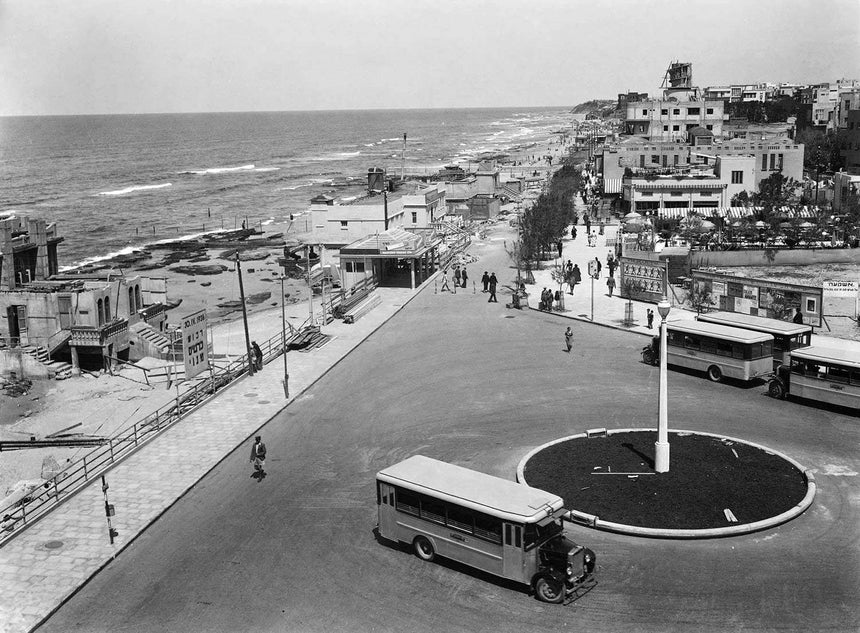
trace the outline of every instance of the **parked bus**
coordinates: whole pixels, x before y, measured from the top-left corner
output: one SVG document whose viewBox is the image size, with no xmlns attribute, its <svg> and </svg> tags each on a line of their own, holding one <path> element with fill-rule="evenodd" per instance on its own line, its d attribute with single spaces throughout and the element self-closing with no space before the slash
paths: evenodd
<svg viewBox="0 0 860 633">
<path fill-rule="evenodd" d="M 695 321 L 677 321 L 667 324 L 667 364 L 706 372 L 711 381 L 719 382 L 725 376 L 744 381 L 748 381 L 773 373 L 773 336 L 738 328 Z M 659 364 L 660 336 L 654 336 L 651 344 L 642 349 L 643 362 L 655 365 Z"/>
<path fill-rule="evenodd" d="M 790 362 L 780 368 L 768 384 L 768 393 L 775 398 L 784 398 L 788 395 L 829 404 L 856 409 L 860 408 L 860 353 L 846 348 L 833 349 L 817 346 L 812 346 L 793 350 L 790 355 Z"/>
<path fill-rule="evenodd" d="M 415 455 L 377 473 L 378 530 L 381 537 L 411 545 L 416 555 L 423 560 L 432 561 L 437 554 L 495 575 L 531 586 L 539 600 L 558 603 L 584 583 L 593 579 L 596 560 L 592 551 L 569 540 L 564 536 L 561 518 L 566 514 L 562 498 L 541 490 L 419 455 Z"/>
<path fill-rule="evenodd" d="M 773 369 L 775 370 L 781 365 L 787 365 L 789 361 L 789 355 L 792 350 L 811 345 L 812 325 L 801 324 L 739 313 L 719 311 L 719 312 L 704 313 L 697 316 L 698 321 L 740 328 L 772 335 L 774 339 L 773 344 Z"/>
</svg>

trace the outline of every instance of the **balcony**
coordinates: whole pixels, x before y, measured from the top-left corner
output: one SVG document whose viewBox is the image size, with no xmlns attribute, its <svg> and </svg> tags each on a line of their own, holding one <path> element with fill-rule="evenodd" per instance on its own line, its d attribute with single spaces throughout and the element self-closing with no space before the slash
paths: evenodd
<svg viewBox="0 0 860 633">
<path fill-rule="evenodd" d="M 124 318 L 115 320 L 110 323 L 100 326 L 75 325 L 71 326 L 71 332 L 70 345 L 81 347 L 101 347 L 111 343 L 117 342 L 124 336 L 127 340 L 129 327 L 128 320 Z"/>
<path fill-rule="evenodd" d="M 138 310 L 138 316 L 148 324 L 157 317 L 166 311 L 166 306 L 162 303 L 155 303 Z"/>
</svg>

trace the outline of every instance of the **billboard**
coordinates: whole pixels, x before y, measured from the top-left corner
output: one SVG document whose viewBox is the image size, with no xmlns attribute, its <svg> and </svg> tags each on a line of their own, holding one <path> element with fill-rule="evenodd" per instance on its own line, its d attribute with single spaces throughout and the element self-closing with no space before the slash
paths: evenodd
<svg viewBox="0 0 860 633">
<path fill-rule="evenodd" d="M 186 379 L 192 378 L 209 367 L 206 315 L 204 309 L 182 318 L 182 341 L 185 375 Z"/>
<path fill-rule="evenodd" d="M 799 309 L 805 323 L 818 327 L 822 327 L 823 305 L 823 290 L 819 287 L 801 285 L 694 270 L 692 274 L 692 288 L 696 291 L 710 293 L 712 304 L 715 309 L 789 321 L 793 321 Z"/>
<path fill-rule="evenodd" d="M 667 293 L 668 260 L 659 261 L 623 256 L 620 260 L 619 271 L 620 275 L 619 284 L 621 297 L 637 300 L 659 302 Z"/>
</svg>

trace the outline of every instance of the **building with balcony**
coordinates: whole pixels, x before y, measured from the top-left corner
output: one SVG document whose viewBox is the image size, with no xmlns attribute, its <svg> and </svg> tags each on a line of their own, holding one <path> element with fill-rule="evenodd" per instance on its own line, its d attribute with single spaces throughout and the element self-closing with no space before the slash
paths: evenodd
<svg viewBox="0 0 860 633">
<path fill-rule="evenodd" d="M 718 137 L 723 135 L 724 102 L 719 100 L 687 100 L 683 101 L 656 99 L 654 100 L 628 104 L 626 111 L 625 134 L 642 138 L 649 141 L 676 142 L 686 142 L 688 131 L 696 127 L 705 128 Z"/>
</svg>

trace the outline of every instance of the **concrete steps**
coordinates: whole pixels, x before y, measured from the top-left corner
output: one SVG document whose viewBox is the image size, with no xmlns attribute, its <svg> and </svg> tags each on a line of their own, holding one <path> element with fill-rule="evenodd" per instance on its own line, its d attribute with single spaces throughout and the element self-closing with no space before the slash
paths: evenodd
<svg viewBox="0 0 860 633">
<path fill-rule="evenodd" d="M 72 368 L 71 364 L 64 362 L 50 360 L 49 354 L 46 348 L 39 346 L 28 345 L 22 347 L 21 350 L 37 360 L 41 364 L 48 368 L 50 375 L 57 380 L 63 380 L 72 377 Z"/>
</svg>

